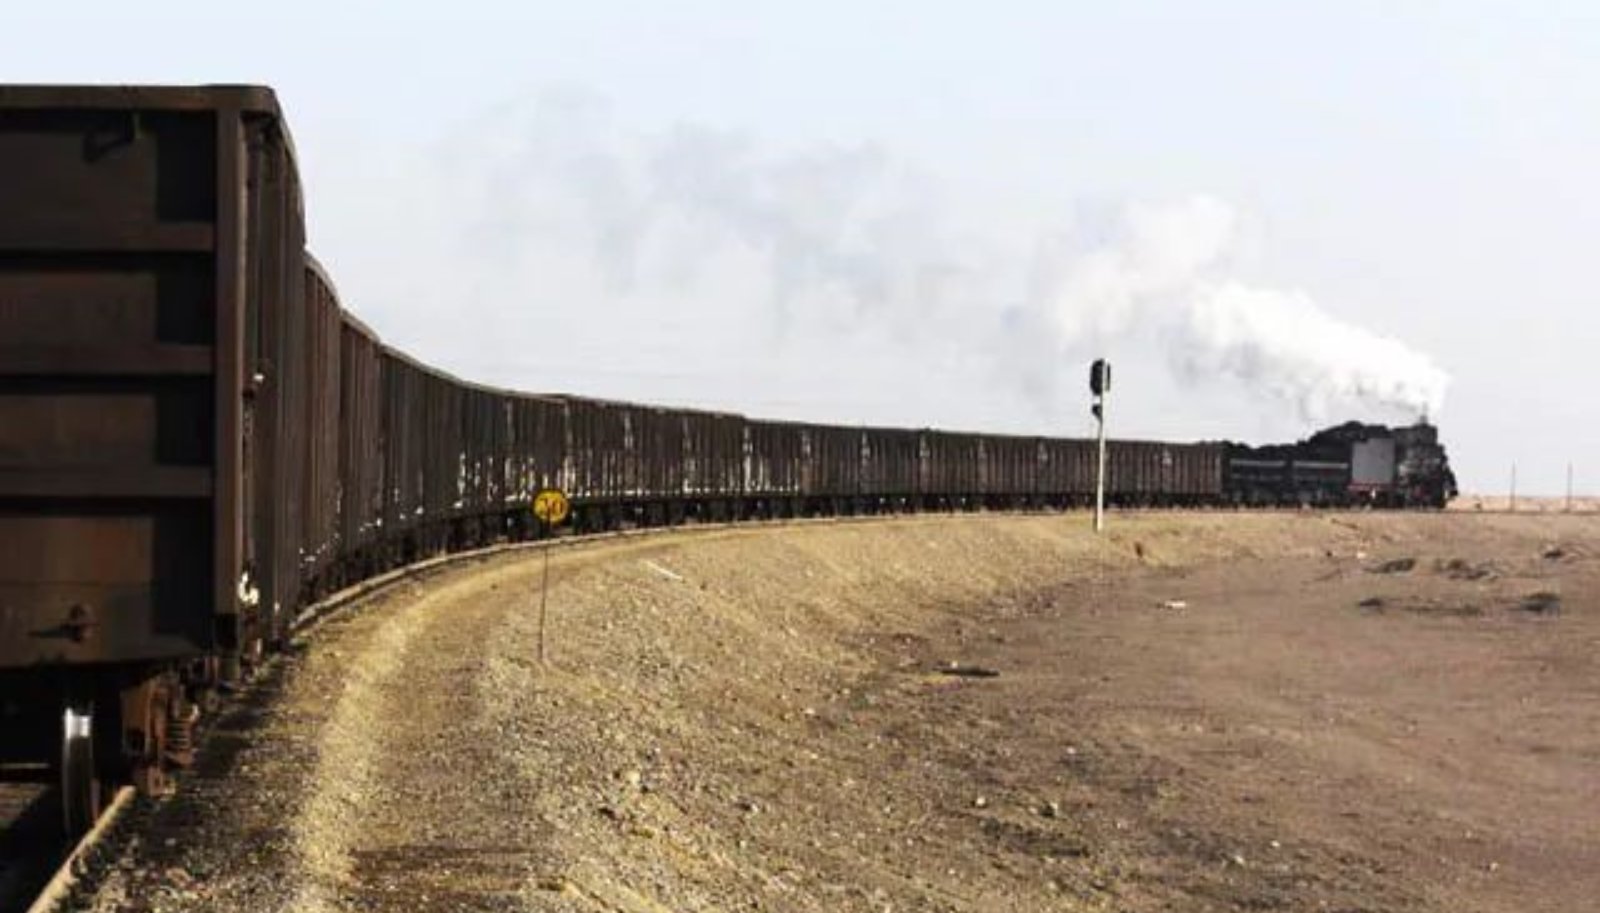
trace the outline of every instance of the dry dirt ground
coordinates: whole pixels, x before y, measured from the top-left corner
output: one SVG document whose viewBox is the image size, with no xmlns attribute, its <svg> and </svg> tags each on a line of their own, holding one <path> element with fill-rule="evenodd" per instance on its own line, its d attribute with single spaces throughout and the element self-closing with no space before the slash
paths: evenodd
<svg viewBox="0 0 1600 913">
<path fill-rule="evenodd" d="M 1569 500 L 1563 496 L 1519 496 L 1515 501 L 1515 511 L 1521 513 L 1600 513 L 1600 497 L 1585 495 L 1576 495 Z M 1450 504 L 1450 511 L 1509 511 L 1513 505 L 1512 499 L 1506 494 L 1475 494 L 1468 493 L 1460 496 Z"/>
<path fill-rule="evenodd" d="M 1193 514 L 1117 517 L 1107 539 L 1090 536 L 1082 516 L 932 518 L 669 535 L 561 550 L 552 559 L 546 663 L 538 662 L 537 556 L 501 557 L 407 585 L 324 627 L 212 733 L 203 761 L 174 800 L 147 805 L 89 907 L 106 910 L 978 911 L 1092 910 L 1585 911 L 1600 902 L 1600 517 Z"/>
</svg>

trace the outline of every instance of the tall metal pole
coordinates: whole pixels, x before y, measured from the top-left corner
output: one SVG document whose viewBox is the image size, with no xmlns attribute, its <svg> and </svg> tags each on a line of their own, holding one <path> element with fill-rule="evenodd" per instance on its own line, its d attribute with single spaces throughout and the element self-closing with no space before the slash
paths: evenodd
<svg viewBox="0 0 1600 913">
<path fill-rule="evenodd" d="M 1566 512 L 1570 513 L 1573 508 L 1573 464 L 1569 462 L 1567 468 L 1566 500 L 1565 507 Z"/>
<path fill-rule="evenodd" d="M 1105 409 L 1111 384 L 1111 365 L 1104 358 L 1094 360 L 1090 370 L 1090 390 L 1093 396 L 1091 411 L 1097 421 L 1097 475 L 1095 501 L 1094 528 L 1097 534 L 1104 531 L 1104 509 L 1106 478 L 1107 449 L 1105 431 Z"/>
<path fill-rule="evenodd" d="M 1517 468 L 1514 461 L 1511 468 L 1511 472 L 1509 498 L 1508 508 L 1510 512 L 1516 512 L 1516 498 Z"/>
<path fill-rule="evenodd" d="M 1105 428 L 1105 408 L 1106 396 L 1103 392 L 1099 397 L 1097 414 L 1097 438 L 1098 460 L 1094 528 L 1097 533 L 1104 532 L 1104 509 L 1106 474 L 1106 458 L 1107 454 Z"/>
</svg>

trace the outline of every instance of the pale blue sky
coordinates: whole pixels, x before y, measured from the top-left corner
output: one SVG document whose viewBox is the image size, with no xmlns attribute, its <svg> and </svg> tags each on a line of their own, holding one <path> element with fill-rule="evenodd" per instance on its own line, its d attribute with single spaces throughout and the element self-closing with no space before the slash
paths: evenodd
<svg viewBox="0 0 1600 913">
<path fill-rule="evenodd" d="M 1239 380 L 1174 377 L 1161 347 L 1188 344 L 1150 310 L 1130 312 L 1135 325 L 1032 347 L 1009 330 L 1040 283 L 1039 251 L 1126 236 L 1126 206 L 1217 199 L 1236 219 L 1217 280 L 1302 294 L 1335 321 L 1400 340 L 1452 377 L 1440 422 L 1467 487 L 1500 491 L 1515 459 L 1525 490 L 1560 491 L 1571 458 L 1583 489 L 1600 489 L 1600 434 L 1591 392 L 1600 389 L 1600 309 L 1593 275 L 1600 224 L 1600 5 L 1588 3 L 750 3 L 276 3 L 271 5 L 147 2 L 31 4 L 0 14 L 0 80 L 30 82 L 261 82 L 277 87 L 301 152 L 311 237 L 353 309 L 394 341 L 466 375 L 509 384 L 815 417 L 1081 433 L 1081 361 L 1104 348 L 1120 358 L 1118 415 L 1129 432 L 1177 437 L 1294 435 L 1311 429 L 1297 410 Z M 1059 386 L 1060 421 L 1007 386 L 1023 359 L 1036 386 Z M 965 283 L 923 315 L 916 283 L 952 264 Z M 675 170 L 665 205 L 657 165 L 666 154 L 687 155 L 717 174 Z M 912 289 L 851 299 L 862 271 L 875 279 L 913 276 Z M 545 154 L 586 128 L 585 145 Z M 770 302 L 798 274 L 798 294 Z M 609 176 L 584 184 L 594 162 Z"/>
</svg>

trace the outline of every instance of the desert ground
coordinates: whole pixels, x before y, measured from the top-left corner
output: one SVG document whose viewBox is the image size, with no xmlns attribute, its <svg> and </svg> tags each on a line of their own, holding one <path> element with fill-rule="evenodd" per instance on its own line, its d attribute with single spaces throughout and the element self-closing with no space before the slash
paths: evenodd
<svg viewBox="0 0 1600 913">
<path fill-rule="evenodd" d="M 551 560 L 544 662 L 539 661 L 538 554 L 522 553 L 471 563 L 399 587 L 323 624 L 218 722 L 177 796 L 140 807 L 86 907 L 99 910 L 1006 911 L 1576 911 L 1594 908 L 1600 877 L 1600 517 L 1445 513 L 1118 515 L 1099 539 L 1081 515 L 931 517 L 648 536 L 558 550 Z"/>
<path fill-rule="evenodd" d="M 1469 494 L 1461 495 L 1450 503 L 1449 509 L 1458 512 L 1476 512 L 1557 513 L 1591 514 L 1600 513 L 1600 497 L 1588 495 L 1574 495 L 1570 499 L 1564 496 L 1518 496 L 1514 499 L 1508 494 Z"/>
</svg>

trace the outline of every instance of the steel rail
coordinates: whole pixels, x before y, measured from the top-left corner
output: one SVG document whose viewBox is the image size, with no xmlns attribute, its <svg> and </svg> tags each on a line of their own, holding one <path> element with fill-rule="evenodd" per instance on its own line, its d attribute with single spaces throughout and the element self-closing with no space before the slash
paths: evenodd
<svg viewBox="0 0 1600 913">
<path fill-rule="evenodd" d="M 96 820 L 95 824 L 78 842 L 33 902 L 25 913 L 54 913 L 79 881 L 90 854 L 131 805 L 136 795 L 136 790 L 131 786 L 122 786 L 111 803 Z"/>
</svg>

